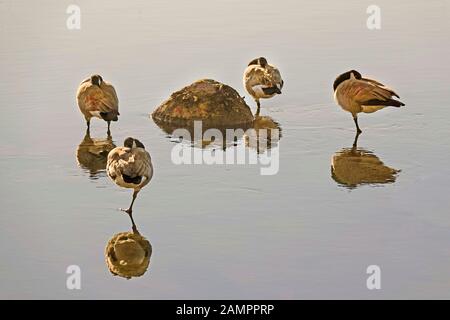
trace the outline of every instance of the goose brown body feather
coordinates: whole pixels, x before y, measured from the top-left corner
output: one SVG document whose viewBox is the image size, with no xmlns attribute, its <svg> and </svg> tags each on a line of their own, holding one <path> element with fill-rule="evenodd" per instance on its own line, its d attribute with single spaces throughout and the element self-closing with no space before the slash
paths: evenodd
<svg viewBox="0 0 450 320">
<path fill-rule="evenodd" d="M 371 79 L 364 78 L 358 79 L 352 76 L 351 78 L 340 83 L 335 90 L 335 100 L 343 109 L 349 112 L 354 116 L 358 113 L 362 112 L 367 113 L 371 113 L 380 110 L 387 106 L 399 107 L 405 105 L 400 101 L 393 99 L 393 97 L 399 97 L 393 90 L 379 82 Z"/>
<path fill-rule="evenodd" d="M 91 78 L 87 78 L 80 85 L 77 92 L 77 100 L 80 111 L 82 112 L 86 120 L 89 121 L 93 116 L 107 121 L 117 121 L 119 113 L 119 103 L 116 91 L 110 83 L 103 81 L 98 85 L 92 83 Z"/>
<path fill-rule="evenodd" d="M 150 182 L 153 175 L 153 168 L 150 155 L 144 148 L 136 147 L 138 148 L 117 147 L 108 153 L 107 170 L 108 176 L 118 185 L 125 188 L 131 188 L 138 191 Z"/>
</svg>

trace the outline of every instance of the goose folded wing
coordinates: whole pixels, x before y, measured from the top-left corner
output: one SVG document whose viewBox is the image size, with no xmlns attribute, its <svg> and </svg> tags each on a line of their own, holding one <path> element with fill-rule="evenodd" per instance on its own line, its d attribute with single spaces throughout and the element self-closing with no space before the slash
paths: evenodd
<svg viewBox="0 0 450 320">
<path fill-rule="evenodd" d="M 398 94 L 392 89 L 385 85 L 373 79 L 367 78 L 360 79 L 368 82 L 374 85 L 390 92 L 392 96 L 394 96 L 398 98 L 400 98 Z"/>
<path fill-rule="evenodd" d="M 134 151 L 126 160 L 120 160 L 119 162 L 120 170 L 125 181 L 129 180 L 136 184 L 142 183 L 141 182 L 144 177 L 148 179 L 151 172 L 150 167 L 151 169 L 151 164 L 143 153 L 138 151 Z"/>
<path fill-rule="evenodd" d="M 263 85 L 267 84 L 267 79 L 266 81 L 267 76 L 264 69 L 259 67 L 253 67 L 246 75 L 246 81 L 250 87 L 252 87 L 256 85 Z"/>
<path fill-rule="evenodd" d="M 109 103 L 110 108 L 113 110 L 118 110 L 118 103 L 119 105 L 117 94 L 113 86 L 108 83 L 104 82 L 103 81 L 102 88 L 102 89 Z"/>
<path fill-rule="evenodd" d="M 369 82 L 360 81 L 356 81 L 351 88 L 351 94 L 354 98 L 355 101 L 361 104 L 364 104 L 369 101 L 390 101 L 393 95 L 392 95 L 391 91 L 385 89 Z"/>
<path fill-rule="evenodd" d="M 111 103 L 100 88 L 92 88 L 92 87 L 85 91 L 84 98 L 84 102 L 87 111 L 94 112 L 108 113 L 114 110 L 111 106 Z"/>
<path fill-rule="evenodd" d="M 355 101 L 362 106 L 393 106 L 397 107 L 404 106 L 402 102 L 391 98 L 394 97 L 393 96 L 391 91 L 373 84 L 367 82 L 359 81 L 353 85 L 351 89 Z M 368 113 L 373 112 L 381 108 L 369 109 L 371 108 L 363 110 Z"/>
<path fill-rule="evenodd" d="M 277 85 L 281 87 L 282 87 L 283 81 L 280 73 L 278 69 L 272 66 L 269 66 L 267 70 L 268 75 L 269 75 L 268 77 L 273 85 Z"/>
</svg>

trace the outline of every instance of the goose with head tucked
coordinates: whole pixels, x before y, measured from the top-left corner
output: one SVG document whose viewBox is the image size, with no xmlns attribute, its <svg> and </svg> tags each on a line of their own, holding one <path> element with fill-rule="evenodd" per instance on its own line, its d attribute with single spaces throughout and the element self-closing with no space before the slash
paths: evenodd
<svg viewBox="0 0 450 320">
<path fill-rule="evenodd" d="M 265 99 L 270 98 L 277 94 L 282 94 L 281 89 L 283 88 L 284 82 L 281 77 L 280 71 L 275 66 L 268 63 L 266 58 L 260 57 L 251 61 L 244 72 L 243 80 L 245 89 L 255 100 L 257 104 L 257 110 L 256 115 L 259 115 L 260 109 L 260 99 Z"/>
<path fill-rule="evenodd" d="M 358 113 L 372 113 L 382 109 L 388 106 L 399 107 L 406 105 L 402 102 L 392 98 L 395 97 L 400 98 L 392 89 L 375 80 L 364 78 L 362 76 L 358 71 L 352 70 L 342 74 L 336 78 L 333 85 L 335 101 L 340 105 L 342 109 L 351 113 L 358 133 L 362 132 L 358 123 Z"/>
<path fill-rule="evenodd" d="M 145 146 L 138 140 L 131 137 L 125 139 L 123 147 L 117 147 L 110 151 L 108 155 L 107 166 L 107 175 L 119 186 L 125 188 L 129 188 L 134 190 L 131 203 L 129 209 L 120 209 L 129 215 L 133 223 L 132 210 L 134 202 L 140 190 L 148 184 L 152 178 L 153 174 L 153 168 L 150 154 L 145 150 Z"/>
<path fill-rule="evenodd" d="M 81 82 L 77 92 L 77 100 L 80 111 L 82 112 L 86 120 L 88 131 L 90 127 L 90 121 L 92 117 L 102 119 L 108 123 L 108 134 L 110 134 L 110 121 L 118 121 L 119 111 L 119 104 L 117 95 L 113 85 L 103 80 L 102 76 L 95 74 Z"/>
</svg>

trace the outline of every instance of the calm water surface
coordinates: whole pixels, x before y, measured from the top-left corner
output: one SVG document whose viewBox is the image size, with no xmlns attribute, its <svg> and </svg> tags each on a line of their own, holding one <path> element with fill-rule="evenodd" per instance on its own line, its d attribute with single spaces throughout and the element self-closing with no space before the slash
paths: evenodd
<svg viewBox="0 0 450 320">
<path fill-rule="evenodd" d="M 382 30 L 370 31 L 366 27 L 368 1 L 266 1 L 77 1 L 81 9 L 82 27 L 78 32 L 66 29 L 68 1 L 0 1 L 0 78 L 1 133 L 0 161 L 2 169 L 0 231 L 0 298 L 195 298 L 450 298 L 450 165 L 450 69 L 449 60 L 450 2 L 442 0 L 426 1 L 378 1 L 382 14 Z M 204 76 L 229 84 L 243 95 L 242 72 L 250 59 L 263 55 L 279 67 L 285 80 L 284 94 L 263 102 L 261 113 L 279 123 L 284 134 L 279 142 L 280 168 L 278 175 L 261 176 L 258 165 L 174 165 L 169 157 L 174 144 L 148 115 L 174 91 Z M 109 239 L 119 232 L 132 231 L 128 218 L 116 209 L 129 204 L 131 193 L 112 184 L 102 169 L 101 151 L 123 143 L 125 136 L 137 136 L 151 153 L 155 169 L 153 181 L 140 194 L 135 206 L 135 221 L 154 249 L 146 275 L 128 280 L 112 275 L 105 264 L 104 249 Z M 359 118 L 364 132 L 359 138 L 357 149 L 353 149 L 354 127 L 350 116 L 333 103 L 332 84 L 336 75 L 353 68 L 393 86 L 408 106 L 400 109 L 392 108 Z M 106 138 L 106 123 L 93 119 L 90 139 L 97 141 L 99 158 L 89 158 L 89 137 L 85 138 L 85 124 L 74 99 L 79 81 L 97 71 L 116 86 L 120 101 L 120 121 L 112 124 L 112 138 Z M 366 267 L 375 263 L 382 268 L 382 291 L 366 290 Z M 82 269 L 82 290 L 66 290 L 66 267 L 75 264 Z M 365 177 L 361 166 L 368 166 L 373 174 Z M 356 164 L 353 174 L 347 171 Z"/>
</svg>

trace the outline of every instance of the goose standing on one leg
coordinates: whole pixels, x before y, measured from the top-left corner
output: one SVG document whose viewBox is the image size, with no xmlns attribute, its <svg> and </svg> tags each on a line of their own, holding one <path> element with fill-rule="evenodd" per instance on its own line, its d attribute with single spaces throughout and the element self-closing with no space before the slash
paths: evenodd
<svg viewBox="0 0 450 320">
<path fill-rule="evenodd" d="M 84 80 L 80 85 L 77 92 L 77 99 L 78 105 L 86 120 L 88 131 L 90 127 L 90 118 L 95 117 L 102 119 L 108 123 L 108 134 L 110 134 L 110 122 L 118 120 L 119 111 L 118 110 L 118 98 L 114 87 L 109 83 L 103 80 L 103 78 L 99 75 L 93 75 L 89 78 Z"/>
<path fill-rule="evenodd" d="M 128 213 L 133 223 L 132 210 L 133 205 L 139 191 L 150 182 L 153 175 L 153 168 L 150 155 L 145 149 L 144 145 L 139 140 L 129 137 L 124 142 L 124 147 L 117 147 L 110 151 L 108 155 L 107 168 L 107 174 L 115 183 L 121 187 L 134 189 L 132 200 L 129 209 L 120 209 Z"/>
<path fill-rule="evenodd" d="M 277 94 L 281 94 L 281 90 L 283 86 L 284 82 L 279 71 L 275 66 L 268 64 L 267 60 L 263 57 L 252 60 L 249 64 L 244 73 L 243 82 L 244 82 L 244 86 L 247 91 L 255 100 L 257 104 L 257 110 L 256 115 L 259 115 L 260 109 L 260 98 L 270 98 Z"/>
<path fill-rule="evenodd" d="M 357 114 L 361 112 L 368 113 L 372 113 L 389 106 L 399 107 L 406 105 L 398 100 L 392 99 L 394 96 L 400 98 L 393 90 L 376 81 L 371 79 L 363 78 L 360 73 L 354 70 L 352 70 L 338 76 L 334 82 L 334 97 L 336 102 L 346 111 L 352 113 L 358 134 L 362 132 L 358 124 L 358 119 Z"/>
</svg>

